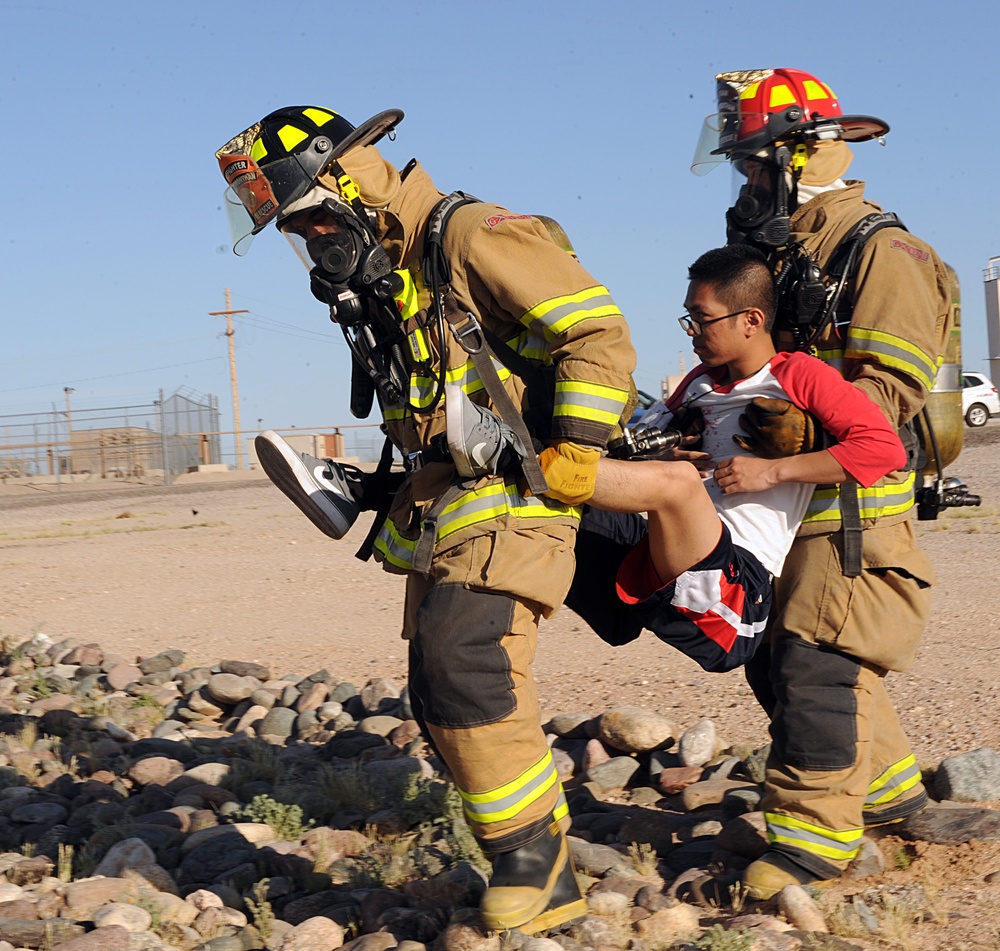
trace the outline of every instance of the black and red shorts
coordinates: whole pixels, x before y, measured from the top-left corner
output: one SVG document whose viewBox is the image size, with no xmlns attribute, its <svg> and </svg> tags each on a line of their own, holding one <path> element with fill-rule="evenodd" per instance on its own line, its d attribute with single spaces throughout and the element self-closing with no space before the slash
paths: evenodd
<svg viewBox="0 0 1000 951">
<path fill-rule="evenodd" d="M 576 544 L 577 572 L 566 604 L 582 616 L 605 641 L 619 645 L 637 638 L 644 628 L 687 655 L 708 671 L 726 671 L 747 663 L 762 640 L 772 598 L 773 576 L 751 552 L 733 543 L 728 527 L 723 524 L 719 543 L 709 556 L 668 584 L 662 586 L 649 558 L 645 520 L 636 515 L 623 515 L 587 509 Z"/>
</svg>

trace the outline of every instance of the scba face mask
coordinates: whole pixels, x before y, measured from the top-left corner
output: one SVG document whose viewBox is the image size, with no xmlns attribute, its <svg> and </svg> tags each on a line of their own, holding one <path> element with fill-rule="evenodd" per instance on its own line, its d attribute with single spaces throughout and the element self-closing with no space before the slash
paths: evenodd
<svg viewBox="0 0 1000 951">
<path fill-rule="evenodd" d="M 331 307 L 331 320 L 345 326 L 354 325 L 366 317 L 365 297 L 386 302 L 399 288 L 400 279 L 393 273 L 389 257 L 372 232 L 347 205 L 334 198 L 326 198 L 311 211 L 293 215 L 279 227 L 310 272 L 311 290 L 317 298 Z"/>
<path fill-rule="evenodd" d="M 384 401 L 394 404 L 404 400 L 409 376 L 402 348 L 404 340 L 392 297 L 403 289 L 403 281 L 392 269 L 389 257 L 372 231 L 346 203 L 332 194 L 318 204 L 293 214 L 279 223 L 279 227 L 310 272 L 311 290 L 315 297 L 330 307 L 330 319 L 339 325 L 355 359 L 355 371 L 352 381 L 351 411 L 357 418 L 366 418 L 371 410 L 374 383 Z M 371 382 L 365 385 L 361 382 L 365 375 Z M 364 373 L 359 379 L 357 369 Z"/>
<path fill-rule="evenodd" d="M 733 204 L 727 212 L 727 236 L 729 243 L 753 243 L 768 252 L 785 246 L 789 241 L 790 225 L 792 175 L 789 170 L 792 154 L 789 148 L 781 146 L 774 149 L 766 149 L 733 163 L 736 173 L 746 178 Z"/>
</svg>

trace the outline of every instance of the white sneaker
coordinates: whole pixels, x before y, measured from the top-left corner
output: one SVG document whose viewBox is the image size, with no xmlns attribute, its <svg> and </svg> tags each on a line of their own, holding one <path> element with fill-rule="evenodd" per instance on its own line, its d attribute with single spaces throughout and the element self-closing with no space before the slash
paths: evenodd
<svg viewBox="0 0 1000 951">
<path fill-rule="evenodd" d="M 343 465 L 296 450 L 275 432 L 268 430 L 255 437 L 255 449 L 262 468 L 271 480 L 322 532 L 335 539 L 341 539 L 352 526 L 360 511 L 359 500 L 362 490 L 362 471 L 353 466 Z"/>
<path fill-rule="evenodd" d="M 445 397 L 447 444 L 458 473 L 462 478 L 477 478 L 500 473 L 526 455 L 525 447 L 513 430 L 496 414 L 472 402 L 459 385 L 445 386 Z"/>
</svg>

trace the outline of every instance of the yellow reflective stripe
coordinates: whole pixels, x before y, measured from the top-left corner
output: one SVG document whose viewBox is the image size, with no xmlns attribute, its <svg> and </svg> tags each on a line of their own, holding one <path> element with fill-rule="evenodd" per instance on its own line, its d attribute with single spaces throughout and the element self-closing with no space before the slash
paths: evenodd
<svg viewBox="0 0 1000 951">
<path fill-rule="evenodd" d="M 569 380 L 556 382 L 555 402 L 553 415 L 587 419 L 611 426 L 619 422 L 622 410 L 628 398 L 628 391 L 616 387 L 582 381 Z"/>
<path fill-rule="evenodd" d="M 546 342 L 544 334 L 535 333 L 526 328 L 505 342 L 507 347 L 529 360 L 544 366 L 551 365 L 554 361 Z"/>
<path fill-rule="evenodd" d="M 464 528 L 484 522 L 500 519 L 509 515 L 522 520 L 550 518 L 579 519 L 582 515 L 582 507 L 570 506 L 555 499 L 520 496 L 515 480 L 508 484 L 498 481 L 487 485 L 467 491 L 443 509 L 438 519 L 435 546 Z M 403 569 L 411 569 L 416 541 L 403 537 L 391 519 L 387 518 L 376 539 L 375 548 L 388 563 Z"/>
<path fill-rule="evenodd" d="M 838 831 L 827 829 L 783 814 L 764 812 L 769 842 L 790 845 L 812 854 L 835 860 L 850 860 L 859 849 L 864 829 L 860 828 Z"/>
<path fill-rule="evenodd" d="M 833 368 L 843 377 L 843 360 L 844 352 L 842 348 L 823 350 L 813 348 L 812 354 Z"/>
<path fill-rule="evenodd" d="M 521 323 L 529 327 L 537 322 L 543 326 L 548 335 L 557 336 L 566 332 L 580 322 L 590 319 L 621 316 L 620 311 L 607 289 L 603 286 L 598 285 L 575 294 L 557 297 L 542 302 L 534 306 L 522 316 Z"/>
<path fill-rule="evenodd" d="M 921 780 L 921 772 L 916 763 L 914 755 L 911 754 L 889 767 L 870 784 L 865 802 L 865 806 L 880 805 L 898 798 L 903 793 L 917 785 Z"/>
<path fill-rule="evenodd" d="M 459 788 L 467 817 L 471 820 L 482 823 L 498 822 L 513 818 L 551 789 L 559 780 L 551 753 L 547 751 L 540 760 L 512 781 L 483 793 L 469 793 Z"/>
<path fill-rule="evenodd" d="M 872 357 L 883 365 L 900 370 L 921 382 L 928 390 L 932 389 L 937 370 L 938 362 L 937 357 L 931 357 L 913 344 L 903 338 L 880 331 L 852 326 L 848 331 L 845 357 L 850 358 Z"/>
<path fill-rule="evenodd" d="M 416 315 L 420 311 L 418 289 L 411 273 L 408 269 L 398 269 L 393 272 L 403 281 L 403 289 L 398 293 L 393 295 L 401 320 L 405 321 Z"/>
<path fill-rule="evenodd" d="M 383 410 L 383 416 L 386 422 L 399 422 L 407 418 L 408 414 L 407 408 L 402 406 L 386 407 Z"/>
<path fill-rule="evenodd" d="M 380 553 L 384 561 L 398 568 L 406 570 L 411 569 L 416 545 L 416 541 L 402 537 L 392 520 L 387 518 L 378 534 L 374 543 L 374 550 Z"/>
<path fill-rule="evenodd" d="M 461 529 L 481 522 L 498 518 L 506 514 L 507 506 L 503 482 L 471 490 L 449 505 L 445 507 L 439 518 L 436 542 L 440 542 Z"/>
<path fill-rule="evenodd" d="M 252 144 L 250 152 L 250 158 L 259 163 L 268 153 L 266 148 L 261 139 L 257 138 Z"/>
<path fill-rule="evenodd" d="M 448 369 L 446 373 L 446 383 L 458 385 L 470 396 L 486 389 L 474 365 L 471 360 L 463 365 Z M 437 380 L 431 376 L 413 370 L 410 377 L 410 403 L 417 407 L 422 407 L 430 404 L 437 390 Z M 496 359 L 491 358 L 500 380 L 505 382 L 513 374 Z"/>
<path fill-rule="evenodd" d="M 563 818 L 569 814 L 569 806 L 562 788 L 560 790 L 557 803 L 553 811 L 553 819 L 557 821 Z"/>
<path fill-rule="evenodd" d="M 905 513 L 914 505 L 915 472 L 909 472 L 902 482 L 879 485 L 858 489 L 860 518 L 876 518 Z M 833 521 L 840 520 L 840 487 L 816 489 L 810 500 L 808 509 L 804 521 L 811 522 Z"/>
</svg>

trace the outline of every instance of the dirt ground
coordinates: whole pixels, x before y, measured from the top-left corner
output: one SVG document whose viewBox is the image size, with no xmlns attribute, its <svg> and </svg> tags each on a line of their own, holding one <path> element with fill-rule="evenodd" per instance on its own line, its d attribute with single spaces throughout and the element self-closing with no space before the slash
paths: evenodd
<svg viewBox="0 0 1000 951">
<path fill-rule="evenodd" d="M 170 488 L 103 482 L 61 487 L 11 480 L 0 487 L 0 569 L 3 578 L 0 636 L 19 641 L 41 630 L 55 640 L 74 637 L 131 658 L 177 647 L 187 652 L 189 664 L 238 659 L 269 664 L 278 676 L 322 669 L 359 685 L 379 675 L 405 683 L 406 650 L 399 636 L 403 580 L 352 557 L 369 523 L 363 517 L 348 539 L 336 542 L 320 534 L 261 474 L 187 475 Z M 982 506 L 948 510 L 939 520 L 917 523 L 920 538 L 938 573 L 933 614 L 912 672 L 888 677 L 888 685 L 922 767 L 934 767 L 945 757 L 985 746 L 1000 751 L 999 591 L 994 589 L 1000 521 L 1000 420 L 978 430 L 965 429 L 966 448 L 948 473 L 962 476 L 983 499 Z M 536 668 L 543 708 L 547 713 L 584 711 L 595 714 L 622 703 L 641 705 L 674 718 L 680 730 L 711 717 L 728 743 L 766 743 L 767 724 L 738 672 L 712 676 L 649 636 L 617 650 L 602 643 L 576 615 L 566 609 L 542 628 Z M 984 884 L 985 875 L 1000 870 L 1000 846 L 995 843 L 958 848 L 933 847 L 893 875 L 934 884 L 954 917 L 948 926 L 921 925 L 919 935 L 935 933 L 932 942 L 896 946 L 935 949 L 1000 948 L 1000 884 Z"/>
</svg>

